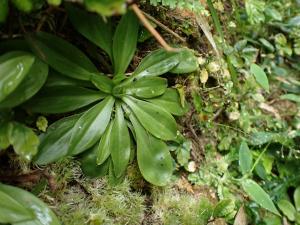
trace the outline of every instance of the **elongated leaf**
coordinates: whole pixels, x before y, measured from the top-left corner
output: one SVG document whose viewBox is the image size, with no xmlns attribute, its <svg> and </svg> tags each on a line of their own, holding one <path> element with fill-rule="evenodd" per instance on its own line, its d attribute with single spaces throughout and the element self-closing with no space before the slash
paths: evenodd
<svg viewBox="0 0 300 225">
<path fill-rule="evenodd" d="M 0 103 L 0 108 L 11 108 L 16 106 L 28 100 L 29 99 L 38 92 L 38 91 L 44 84 L 47 78 L 48 72 L 48 66 L 40 60 L 36 58 L 28 73 L 25 78 L 17 88 L 8 96 Z"/>
<path fill-rule="evenodd" d="M 300 96 L 295 94 L 287 94 L 280 96 L 280 99 L 292 101 L 298 103 L 300 103 Z"/>
<path fill-rule="evenodd" d="M 89 151 L 88 151 L 85 153 L 84 154 L 80 160 L 81 162 L 81 168 L 84 174 L 87 176 L 94 178 L 102 177 L 109 173 L 108 172 L 108 171 L 110 163 L 110 158 L 105 160 L 101 165 L 97 165 L 96 160 L 97 160 L 98 150 L 98 144 L 97 144 Z"/>
<path fill-rule="evenodd" d="M 131 149 L 130 148 L 130 137 L 126 122 L 125 120 L 123 111 L 120 104 L 116 104 L 116 110 L 114 122 L 111 132 L 111 139 L 110 143 L 111 153 L 111 158 L 113 163 L 114 173 L 116 177 L 121 177 L 124 173 L 126 169 L 129 162 Z"/>
<path fill-rule="evenodd" d="M 54 86 L 52 87 L 48 87 L 43 89 L 33 98 L 26 104 L 26 108 L 33 112 L 46 113 L 61 113 L 73 111 L 88 105 L 92 103 L 101 100 L 107 95 L 99 91 L 95 91 L 81 87 L 73 86 Z"/>
<path fill-rule="evenodd" d="M 146 131 L 143 127 L 133 115 L 131 115 L 130 119 L 134 127 L 136 135 L 137 149 L 137 155 L 138 165 L 142 175 L 147 181 L 153 184 L 158 186 L 162 186 L 167 185 L 170 181 L 173 171 L 173 161 L 170 153 L 166 144 L 162 141 L 156 138 Z"/>
<path fill-rule="evenodd" d="M 97 164 L 100 165 L 104 163 L 110 155 L 111 153 L 111 131 L 113 126 L 113 122 L 111 121 L 109 125 L 106 129 L 98 145 L 97 144 L 98 148 L 97 153 L 98 151 L 97 158 Z"/>
<path fill-rule="evenodd" d="M 110 93 L 112 92 L 113 84 L 112 80 L 110 80 L 107 76 L 100 74 L 95 74 L 91 76 L 91 80 L 96 87 L 100 90 L 106 93 Z"/>
<path fill-rule="evenodd" d="M 293 195 L 296 208 L 296 210 L 300 212 L 300 186 L 298 187 L 297 187 L 294 193 L 294 195 Z"/>
<path fill-rule="evenodd" d="M 1 56 L 0 59 L 0 102 L 2 101 L 9 95 L 14 91 L 24 78 L 26 76 L 35 60 L 34 56 L 28 53 L 22 52 L 12 52 Z"/>
<path fill-rule="evenodd" d="M 31 160 L 33 156 L 37 153 L 39 142 L 39 140 L 35 133 L 29 128 L 22 124 L 14 122 L 9 136 L 9 140 L 14 149 L 16 153 L 22 157 L 27 160 Z"/>
<path fill-rule="evenodd" d="M 125 73 L 127 68 L 133 57 L 136 49 L 138 33 L 139 25 L 138 19 L 132 11 L 128 11 L 122 18 L 117 27 L 113 39 L 113 54 L 114 70 L 114 74 L 117 75 Z"/>
<path fill-rule="evenodd" d="M 49 126 L 45 134 L 40 134 L 40 142 L 39 149 L 38 153 L 34 159 L 34 162 L 39 165 L 45 165 L 54 162 L 67 155 L 69 147 L 69 142 L 71 138 L 73 128 L 77 121 L 80 117 L 80 115 L 76 115 L 68 117 L 59 120 Z"/>
<path fill-rule="evenodd" d="M 251 169 L 253 164 L 253 159 L 251 151 L 250 151 L 248 146 L 246 142 L 243 141 L 240 146 L 239 153 L 239 166 L 242 173 L 242 174 L 246 174 L 246 173 L 250 172 Z"/>
<path fill-rule="evenodd" d="M 77 86 L 82 87 L 93 88 L 96 86 L 89 81 L 85 81 L 72 78 L 65 76 L 56 71 L 52 69 L 49 71 L 49 75 L 45 84 L 45 87 L 60 86 Z"/>
<path fill-rule="evenodd" d="M 214 210 L 213 215 L 216 218 L 220 218 L 228 216 L 231 213 L 235 210 L 235 204 L 233 200 L 231 199 L 223 199 L 216 205 Z"/>
<path fill-rule="evenodd" d="M 84 151 L 93 146 L 100 138 L 104 132 L 110 120 L 112 109 L 115 101 L 113 97 L 107 97 L 101 102 L 96 105 L 83 114 L 74 126 L 72 135 L 70 143 L 69 154 L 75 155 Z"/>
<path fill-rule="evenodd" d="M 18 223 L 14 223 L 14 225 L 60 225 L 60 223 L 55 215 L 47 206 L 47 205 L 40 200 L 32 194 L 19 188 L 14 187 L 8 185 L 0 184 L 0 191 L 5 193 L 15 200 L 34 215 L 34 219 L 32 220 L 25 221 L 21 221 Z"/>
<path fill-rule="evenodd" d="M 250 70 L 251 72 L 254 76 L 258 84 L 267 91 L 269 91 L 269 83 L 268 78 L 266 74 L 262 68 L 256 64 L 252 64 Z"/>
<path fill-rule="evenodd" d="M 26 220 L 30 220 L 34 219 L 34 214 L 30 211 L 28 210 L 19 203 L 13 198 L 4 192 L 0 191 L 0 223 L 14 223 Z"/>
<path fill-rule="evenodd" d="M 130 97 L 122 97 L 123 101 L 129 106 L 145 129 L 150 132 L 154 136 L 163 140 L 174 140 L 177 135 L 177 125 L 175 120 L 171 114 L 159 107 L 152 103 L 147 102 Z"/>
<path fill-rule="evenodd" d="M 248 195 L 257 203 L 262 207 L 271 212 L 275 214 L 280 216 L 280 214 L 276 208 L 270 197 L 255 181 L 248 179 L 247 179 L 242 182 L 242 184 L 243 188 Z"/>
<path fill-rule="evenodd" d="M 132 76 L 136 77 L 138 79 L 142 77 L 146 77 L 157 76 L 161 75 L 169 71 L 179 64 L 179 62 L 178 53 L 174 52 L 169 52 L 163 49 L 159 49 L 157 50 L 152 52 L 145 57 L 141 62 L 137 68 Z"/>
<path fill-rule="evenodd" d="M 283 199 L 279 201 L 277 205 L 278 205 L 278 207 L 283 213 L 290 221 L 295 221 L 296 211 L 295 207 L 292 204 L 292 203 L 287 200 Z"/>
<path fill-rule="evenodd" d="M 106 22 L 98 15 L 89 13 L 74 6 L 69 3 L 66 8 L 71 22 L 75 29 L 85 37 L 99 47 L 105 51 L 110 57 L 112 60 L 112 40 L 113 38 L 112 25 L 108 17 Z"/>
<path fill-rule="evenodd" d="M 114 94 L 125 94 L 133 96 L 140 98 L 152 98 L 164 94 L 167 88 L 167 80 L 163 78 L 157 77 L 145 77 L 147 78 L 140 79 L 129 84 L 124 86 L 121 84 L 113 89 Z"/>
<path fill-rule="evenodd" d="M 180 63 L 171 70 L 169 71 L 172 73 L 181 74 L 186 73 L 190 73 L 196 71 L 198 68 L 199 70 L 199 65 L 198 60 L 193 51 L 188 49 L 181 49 L 177 55 L 179 62 Z"/>
<path fill-rule="evenodd" d="M 156 98 L 151 99 L 147 100 L 165 110 L 174 115 L 179 116 L 183 116 L 189 109 L 187 105 L 184 107 L 183 108 L 180 102 L 180 97 L 178 91 L 175 89 L 168 88 L 164 94 L 163 95 Z"/>
<path fill-rule="evenodd" d="M 27 36 L 27 41 L 35 54 L 54 69 L 64 75 L 81 80 L 89 80 L 92 74 L 98 72 L 96 67 L 93 64 L 81 51 L 71 44 L 64 40 L 56 36 L 42 32 L 39 32 L 35 35 Z"/>
</svg>

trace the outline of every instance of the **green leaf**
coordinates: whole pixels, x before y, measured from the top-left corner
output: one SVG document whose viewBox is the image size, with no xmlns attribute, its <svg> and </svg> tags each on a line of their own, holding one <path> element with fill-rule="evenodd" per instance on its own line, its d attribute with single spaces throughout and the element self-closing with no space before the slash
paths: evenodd
<svg viewBox="0 0 300 225">
<path fill-rule="evenodd" d="M 180 74 L 187 73 L 191 73 L 199 69 L 199 65 L 198 60 L 193 51 L 189 49 L 183 49 L 178 52 L 177 57 L 180 63 L 171 70 L 170 71 L 171 73 Z"/>
<path fill-rule="evenodd" d="M 81 164 L 81 168 L 84 174 L 92 178 L 97 178 L 105 176 L 108 172 L 109 167 L 110 163 L 110 158 L 105 160 L 101 165 L 97 165 L 96 160 L 97 160 L 98 150 L 98 144 L 91 149 L 91 150 L 86 152 L 81 158 L 80 160 Z"/>
<path fill-rule="evenodd" d="M 199 217 L 203 220 L 203 224 L 207 224 L 209 219 L 210 219 L 213 214 L 214 208 L 214 207 L 211 201 L 205 197 L 201 197 L 199 201 L 199 209 L 200 209 L 199 213 Z"/>
<path fill-rule="evenodd" d="M 251 151 L 250 151 L 248 146 L 246 142 L 244 141 L 243 141 L 240 146 L 239 151 L 239 166 L 242 173 L 243 174 L 247 174 L 251 170 L 253 163 L 253 159 Z"/>
<path fill-rule="evenodd" d="M 96 0 L 84 0 L 84 2 L 86 6 L 87 9 L 93 12 L 96 12 L 102 16 L 110 16 L 114 14 L 123 14 L 126 10 L 126 5 L 125 0 L 112 0 L 114 1 L 108 0 L 100 0 L 102 1 Z"/>
<path fill-rule="evenodd" d="M 144 178 L 149 182 L 153 184 L 158 186 L 162 186 L 166 185 L 170 182 L 173 171 L 173 161 L 170 153 L 166 144 L 162 141 L 156 138 L 147 132 L 143 127 L 133 115 L 131 115 L 130 119 L 134 127 L 136 135 L 137 149 L 137 159 L 139 168 Z"/>
<path fill-rule="evenodd" d="M 34 216 L 32 212 L 28 210 L 19 203 L 13 198 L 4 192 L 3 193 L 0 189 L 0 223 L 14 223 L 26 220 L 30 220 L 34 219 Z"/>
<path fill-rule="evenodd" d="M 111 153 L 111 133 L 113 125 L 113 121 L 111 121 L 109 125 L 107 127 L 98 145 L 98 148 L 97 153 L 98 151 L 97 158 L 97 164 L 100 165 L 104 163 L 107 160 Z"/>
<path fill-rule="evenodd" d="M 29 36 L 26 38 L 33 52 L 41 59 L 48 64 L 54 69 L 64 75 L 81 80 L 89 80 L 92 74 L 98 72 L 97 69 L 93 64 L 81 51 L 71 44 L 64 40 L 54 35 L 42 32 L 38 32 L 37 34 Z"/>
<path fill-rule="evenodd" d="M 0 150 L 2 150 L 8 148 L 10 146 L 9 135 L 11 130 L 11 126 L 9 122 L 5 122 L 5 121 L 0 123 Z"/>
<path fill-rule="evenodd" d="M 103 20 L 103 18 L 98 15 L 89 13 L 74 6 L 68 3 L 66 8 L 71 22 L 77 31 L 90 41 L 105 51 L 110 57 L 112 60 L 112 38 L 113 40 L 112 24 L 109 19 Z"/>
<path fill-rule="evenodd" d="M 100 90 L 106 93 L 110 93 L 112 92 L 113 84 L 112 80 L 107 77 L 107 76 L 100 74 L 94 74 L 91 76 L 91 80 L 96 87 Z"/>
<path fill-rule="evenodd" d="M 187 107 L 182 107 L 181 103 L 180 102 L 180 97 L 178 91 L 175 89 L 168 88 L 164 94 L 163 95 L 156 98 L 151 99 L 147 100 L 165 110 L 174 115 L 179 116 L 183 116 L 189 109 L 187 105 L 185 106 Z"/>
<path fill-rule="evenodd" d="M 123 86 L 122 83 L 114 88 L 113 91 L 115 95 L 115 93 L 120 94 L 125 94 L 133 96 L 140 98 L 152 98 L 164 94 L 167 88 L 167 80 L 163 78 L 157 77 L 146 77 L 130 83 L 127 85 Z"/>
<path fill-rule="evenodd" d="M 156 137 L 163 140 L 175 140 L 177 135 L 177 125 L 175 120 L 172 115 L 155 104 L 140 100 L 136 99 L 132 97 L 122 97 L 123 101 L 129 106 L 135 115 L 146 130 Z"/>
<path fill-rule="evenodd" d="M 157 50 L 152 52 L 145 57 L 141 62 L 138 67 L 134 72 L 132 76 L 138 79 L 143 77 L 147 77 L 158 76 L 163 74 L 169 71 L 179 64 L 179 60 L 178 56 L 176 52 L 169 52 L 163 49 L 159 49 Z"/>
<path fill-rule="evenodd" d="M 287 200 L 283 199 L 281 200 L 277 203 L 278 207 L 283 213 L 290 221 L 295 221 L 296 210 L 295 207 Z"/>
<path fill-rule="evenodd" d="M 107 97 L 101 102 L 94 106 L 82 115 L 75 125 L 73 129 L 72 138 L 71 136 L 69 151 L 70 154 L 75 155 L 80 153 L 86 150 L 94 145 L 100 138 L 104 132 L 110 120 L 111 115 L 113 106 L 115 101 L 113 97 Z"/>
<path fill-rule="evenodd" d="M 0 102 L 2 101 L 15 90 L 25 77 L 28 73 L 35 59 L 34 56 L 28 53 L 22 52 L 10 52 L 5 54 L 0 57 Z"/>
<path fill-rule="evenodd" d="M 56 161 L 68 154 L 69 144 L 70 139 L 72 134 L 72 130 L 74 126 L 80 117 L 82 115 L 78 114 L 79 115 L 75 115 L 61 119 L 50 125 L 45 133 L 40 135 L 40 142 L 39 149 L 38 153 L 34 159 L 34 163 L 41 165 L 45 165 Z"/>
<path fill-rule="evenodd" d="M 251 72 L 254 76 L 258 84 L 267 91 L 269 92 L 269 83 L 268 78 L 266 74 L 262 68 L 256 64 L 252 64 L 250 70 Z"/>
<path fill-rule="evenodd" d="M 269 195 L 254 181 L 250 179 L 245 179 L 247 180 L 243 180 L 242 183 L 243 188 L 248 195 L 257 203 L 262 207 L 271 212 L 275 214 L 280 216 L 280 214 L 276 208 Z"/>
<path fill-rule="evenodd" d="M 90 80 L 86 81 L 76 79 L 65 76 L 62 74 L 56 71 L 51 69 L 50 71 L 49 69 L 49 74 L 46 82 L 44 86 L 46 87 L 59 86 L 75 86 L 91 88 L 95 88 L 95 86 Z"/>
<path fill-rule="evenodd" d="M 15 90 L 0 103 L 0 108 L 11 108 L 21 104 L 29 99 L 39 91 L 39 90 L 44 84 L 47 78 L 48 74 L 48 66 L 40 60 L 36 58 L 28 73 L 25 78 Z"/>
<path fill-rule="evenodd" d="M 31 160 L 33 156 L 37 153 L 38 150 L 39 140 L 35 133 L 29 128 L 22 124 L 14 122 L 12 125 L 11 131 L 9 136 L 9 140 L 15 151 L 15 152 L 23 158 L 27 160 Z"/>
<path fill-rule="evenodd" d="M 139 25 L 139 21 L 135 15 L 132 11 L 128 11 L 122 18 L 117 27 L 113 39 L 113 50 L 114 74 L 117 75 L 125 73 L 127 68 L 129 65 L 134 55 L 136 49 L 138 33 Z"/>
<path fill-rule="evenodd" d="M 267 143 L 273 141 L 276 135 L 276 133 L 264 132 L 256 132 L 252 134 L 251 135 L 249 139 L 250 144 L 255 146 L 260 145 L 266 144 Z"/>
<path fill-rule="evenodd" d="M 231 199 L 223 199 L 216 205 L 214 210 L 213 215 L 216 218 L 221 218 L 225 217 L 230 214 L 235 210 L 235 204 L 233 200 Z"/>
<path fill-rule="evenodd" d="M 47 206 L 47 205 L 40 200 L 32 194 L 19 188 L 14 187 L 8 185 L 0 184 L 0 192 L 4 192 L 5 193 L 15 200 L 34 215 L 34 219 L 32 220 L 21 221 L 17 223 L 14 223 L 14 225 L 46 225 L 60 225 L 60 223 L 55 215 Z"/>
<path fill-rule="evenodd" d="M 287 94 L 280 96 L 280 99 L 294 101 L 292 102 L 300 103 L 300 96 L 295 94 Z"/>
<path fill-rule="evenodd" d="M 24 106 L 29 110 L 33 112 L 46 113 L 61 113 L 70 112 L 88 105 L 92 103 L 101 100 L 107 95 L 99 91 L 96 91 L 81 87 L 73 86 L 66 86 L 60 85 L 62 86 L 57 86 L 47 87 L 43 89 Z"/>
<path fill-rule="evenodd" d="M 111 132 L 110 146 L 111 150 L 111 157 L 113 164 L 114 172 L 115 176 L 119 178 L 123 175 L 126 169 L 129 162 L 131 149 L 130 148 L 130 137 L 126 122 L 125 120 L 123 111 L 120 104 L 116 104 L 116 110 L 115 117 L 113 125 Z"/>
<path fill-rule="evenodd" d="M 294 193 L 294 194 L 293 198 L 294 196 L 294 200 L 295 206 L 297 211 L 300 212 L 300 186 L 298 187 L 297 187 Z"/>
</svg>

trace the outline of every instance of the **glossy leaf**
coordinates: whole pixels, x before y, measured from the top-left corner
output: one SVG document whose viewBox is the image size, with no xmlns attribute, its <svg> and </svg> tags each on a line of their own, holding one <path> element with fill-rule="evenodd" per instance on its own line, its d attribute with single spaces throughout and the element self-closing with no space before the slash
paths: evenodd
<svg viewBox="0 0 300 225">
<path fill-rule="evenodd" d="M 91 76 L 91 80 L 96 87 L 100 90 L 106 93 L 111 93 L 112 91 L 113 86 L 113 82 L 106 76 L 101 74 L 95 74 Z"/>
<path fill-rule="evenodd" d="M 80 115 L 72 115 L 74 116 L 67 117 L 59 120 L 49 126 L 45 134 L 40 134 L 40 142 L 39 149 L 38 153 L 34 159 L 34 162 L 39 165 L 45 165 L 54 162 L 67 155 L 69 147 L 69 142 L 72 134 L 72 130 L 77 121 L 80 117 Z"/>
<path fill-rule="evenodd" d="M 15 200 L 34 215 L 34 219 L 33 220 L 21 221 L 17 223 L 14 223 L 14 225 L 60 225 L 60 223 L 55 215 L 48 207 L 48 206 L 32 194 L 19 188 L 7 185 L 1 184 L 0 185 L 0 192 L 4 192 L 5 193 Z"/>
<path fill-rule="evenodd" d="M 84 10 L 79 9 L 79 8 L 68 4 L 66 8 L 71 22 L 77 31 L 89 40 L 102 49 L 112 58 L 112 40 L 113 38 L 112 25 L 109 19 L 105 19 L 108 21 L 104 21 L 99 15 L 89 13 Z"/>
<path fill-rule="evenodd" d="M 287 94 L 280 96 L 280 99 L 292 101 L 298 103 L 300 103 L 300 95 L 292 94 Z"/>
<path fill-rule="evenodd" d="M 126 122 L 124 116 L 124 114 L 120 104 L 117 104 L 116 107 L 115 117 L 113 125 L 111 132 L 110 146 L 111 150 L 111 158 L 113 163 L 114 173 L 116 177 L 121 177 L 124 173 L 126 169 L 129 162 L 131 149 L 130 148 L 130 137 Z"/>
<path fill-rule="evenodd" d="M 27 160 L 31 160 L 33 156 L 37 153 L 38 150 L 39 140 L 35 133 L 29 128 L 22 124 L 14 122 L 12 126 L 11 131 L 9 136 L 9 140 L 14 149 L 15 152 L 23 158 Z"/>
<path fill-rule="evenodd" d="M 73 111 L 77 109 L 81 108 L 102 99 L 107 95 L 101 92 L 88 89 L 82 87 L 72 86 L 66 86 L 60 85 L 62 86 L 58 86 L 48 87 L 43 89 L 25 105 L 27 109 L 33 112 L 46 113 L 63 113 Z"/>
<path fill-rule="evenodd" d="M 0 223 L 14 223 L 26 220 L 30 220 L 34 219 L 34 216 L 32 212 L 28 210 L 19 203 L 13 198 L 4 192 L 3 193 L 0 189 Z"/>
<path fill-rule="evenodd" d="M 150 99 L 148 101 L 162 108 L 172 114 L 178 116 L 182 116 L 187 113 L 188 109 L 189 109 L 188 106 L 182 107 L 181 103 L 180 102 L 180 97 L 178 91 L 175 89 L 168 88 L 164 94 L 163 95 L 156 98 Z"/>
<path fill-rule="evenodd" d="M 173 161 L 170 153 L 166 144 L 161 140 L 156 138 L 146 131 L 136 118 L 131 114 L 130 119 L 133 125 L 136 134 L 137 150 L 137 159 L 139 168 L 144 178 L 149 182 L 153 184 L 158 186 L 162 186 L 166 185 L 170 182 L 173 171 Z"/>
<path fill-rule="evenodd" d="M 164 94 L 167 88 L 167 80 L 163 78 L 157 77 L 150 77 L 146 78 L 140 79 L 129 84 L 125 86 L 120 85 L 115 87 L 113 91 L 118 93 L 119 92 L 123 94 L 125 94 L 133 96 L 140 98 L 152 98 Z"/>
<path fill-rule="evenodd" d="M 295 206 L 297 211 L 300 212 L 300 186 L 298 187 L 297 187 L 295 191 L 293 196 L 294 198 Z"/>
<path fill-rule="evenodd" d="M 113 121 L 111 121 L 109 125 L 106 129 L 98 145 L 97 146 L 97 164 L 100 165 L 104 163 L 110 155 L 111 153 L 111 133 L 113 125 Z"/>
<path fill-rule="evenodd" d="M 152 52 L 145 57 L 141 62 L 138 67 L 134 72 L 132 76 L 137 78 L 138 79 L 142 77 L 146 77 L 157 76 L 161 75 L 169 71 L 179 64 L 179 60 L 178 56 L 176 52 L 169 52 L 163 49 L 159 49 L 157 50 Z"/>
<path fill-rule="evenodd" d="M 292 204 L 292 203 L 287 200 L 283 199 L 279 201 L 277 205 L 278 205 L 278 207 L 283 213 L 290 221 L 295 221 L 296 211 L 295 207 Z"/>
<path fill-rule="evenodd" d="M 242 173 L 242 174 L 246 174 L 246 173 L 250 172 L 251 169 L 253 164 L 253 159 L 251 151 L 250 151 L 248 146 L 246 142 L 243 141 L 240 146 L 239 151 L 239 166 Z"/>
<path fill-rule="evenodd" d="M 97 160 L 98 150 L 98 144 L 91 149 L 91 150 L 86 152 L 81 158 L 80 160 L 81 162 L 81 168 L 84 174 L 92 178 L 96 178 L 105 176 L 108 172 L 109 167 L 111 159 L 106 159 L 101 165 L 97 165 L 96 160 Z"/>
<path fill-rule="evenodd" d="M 116 29 L 113 39 L 113 54 L 114 74 L 117 75 L 122 74 L 126 72 L 126 70 L 130 63 L 134 55 L 136 49 L 138 33 L 139 25 L 139 21 L 135 15 L 132 11 L 128 11 L 122 18 L 119 23 Z"/>
<path fill-rule="evenodd" d="M 21 104 L 29 99 L 39 91 L 39 90 L 44 84 L 47 78 L 48 74 L 48 66 L 40 60 L 36 58 L 28 73 L 25 78 L 15 90 L 3 100 L 0 104 L 0 108 L 11 108 Z"/>
<path fill-rule="evenodd" d="M 36 35 L 27 36 L 27 41 L 35 54 L 41 59 L 48 64 L 54 69 L 64 75 L 81 80 L 89 80 L 92 74 L 98 72 L 96 67 L 93 64 L 80 50 L 68 42 L 54 35 L 42 32 L 38 32 Z"/>
<path fill-rule="evenodd" d="M 111 115 L 113 106 L 115 101 L 113 97 L 106 97 L 103 101 L 94 106 L 83 114 L 74 126 L 72 136 L 70 141 L 69 154 L 75 155 L 84 151 L 93 146 L 100 138 L 104 132 L 110 120 Z"/>
<path fill-rule="evenodd" d="M 0 57 L 0 102 L 2 101 L 15 90 L 28 73 L 35 59 L 34 56 L 28 53 L 22 52 L 11 52 L 6 54 L 5 54 Z"/>
<path fill-rule="evenodd" d="M 61 86 L 75 86 L 91 88 L 95 88 L 95 85 L 92 84 L 92 82 L 88 81 L 79 80 L 65 76 L 54 70 L 50 70 L 49 73 L 47 80 L 44 86 L 44 87 Z"/>
<path fill-rule="evenodd" d="M 150 132 L 154 136 L 163 140 L 175 140 L 177 135 L 177 125 L 175 120 L 172 115 L 155 104 L 140 100 L 130 97 L 122 97 L 123 101 L 129 106 L 135 115 L 146 130 Z"/>
<path fill-rule="evenodd" d="M 177 55 L 179 62 L 180 63 L 171 70 L 169 71 L 172 73 L 181 74 L 186 73 L 190 73 L 196 71 L 198 68 L 199 70 L 199 65 L 198 60 L 193 51 L 189 49 L 181 49 L 177 54 Z"/>
<path fill-rule="evenodd" d="M 262 68 L 256 64 L 252 64 L 250 70 L 251 72 L 254 76 L 258 84 L 267 91 L 269 91 L 269 83 L 268 78 L 266 74 Z"/>
<path fill-rule="evenodd" d="M 275 214 L 280 216 L 280 214 L 276 208 L 269 195 L 254 181 L 250 179 L 245 179 L 247 180 L 243 180 L 242 183 L 243 188 L 248 195 L 257 203 L 262 207 L 271 212 Z"/>
</svg>

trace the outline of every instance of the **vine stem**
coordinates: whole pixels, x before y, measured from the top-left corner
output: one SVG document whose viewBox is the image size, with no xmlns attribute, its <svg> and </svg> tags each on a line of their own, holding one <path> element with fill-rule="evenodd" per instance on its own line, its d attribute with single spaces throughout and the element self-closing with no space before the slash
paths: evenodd
<svg viewBox="0 0 300 225">
<path fill-rule="evenodd" d="M 150 23 L 142 11 L 142 9 L 141 11 L 137 5 L 138 4 L 133 4 L 130 6 L 131 8 L 140 20 L 141 22 L 148 31 L 152 34 L 162 47 L 168 51 L 176 51 L 176 49 L 172 48 L 162 37 L 155 29 Z"/>
</svg>

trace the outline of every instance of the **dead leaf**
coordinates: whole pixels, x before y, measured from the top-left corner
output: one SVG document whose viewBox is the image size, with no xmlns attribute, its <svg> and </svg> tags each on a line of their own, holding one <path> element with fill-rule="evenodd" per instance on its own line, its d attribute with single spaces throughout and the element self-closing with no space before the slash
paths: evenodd
<svg viewBox="0 0 300 225">
<path fill-rule="evenodd" d="M 249 224 L 247 222 L 247 216 L 245 212 L 244 206 L 241 206 L 237 214 L 236 215 L 234 223 L 234 225 L 245 225 Z"/>
</svg>

